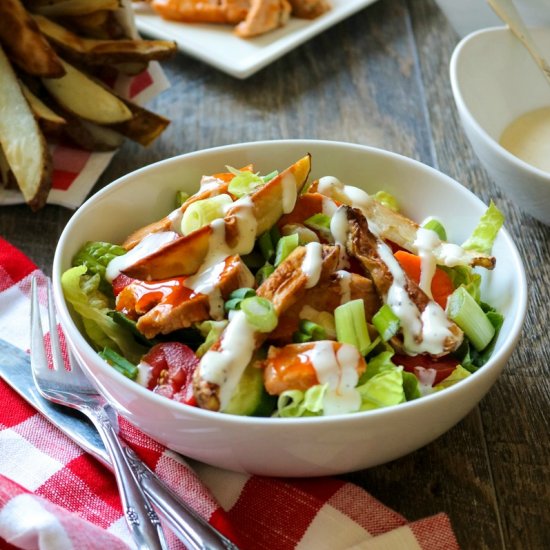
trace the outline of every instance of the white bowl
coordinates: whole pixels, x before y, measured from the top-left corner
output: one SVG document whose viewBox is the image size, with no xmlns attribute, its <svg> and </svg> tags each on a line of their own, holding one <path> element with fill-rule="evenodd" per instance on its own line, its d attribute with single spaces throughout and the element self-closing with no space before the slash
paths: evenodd
<svg viewBox="0 0 550 550">
<path fill-rule="evenodd" d="M 491 28 L 470 34 L 458 44 L 451 58 L 450 67 L 451 84 L 459 115 L 465 132 L 476 154 L 493 181 L 522 209 L 545 224 L 550 224 L 550 174 L 527 163 L 510 153 L 499 144 L 500 137 L 507 126 L 521 115 L 538 108 L 550 107 L 550 87 L 544 76 L 522 44 L 507 28 Z M 533 35 L 544 51 L 550 55 L 550 28 L 533 30 Z"/>
<path fill-rule="evenodd" d="M 476 30 L 488 27 L 502 25 L 502 21 L 492 9 L 486 0 L 436 0 L 436 2 L 447 18 L 453 28 L 461 38 Z M 514 4 L 523 19 L 528 26 L 542 26 L 550 24 L 550 0 L 514 0 Z"/>
<path fill-rule="evenodd" d="M 526 286 L 524 269 L 516 248 L 507 232 L 503 230 L 495 242 L 496 270 L 487 273 L 482 291 L 485 299 L 505 314 L 505 322 L 490 361 L 470 377 L 444 391 L 394 407 L 341 416 L 286 419 L 242 417 L 212 412 L 177 403 L 155 394 L 124 377 L 101 360 L 80 333 L 62 294 L 60 279 L 78 248 L 87 240 L 103 240 L 119 242 L 134 229 L 163 216 L 172 209 L 174 193 L 178 188 L 194 192 L 201 175 L 220 171 L 225 165 L 240 166 L 253 162 L 258 170 L 265 173 L 291 164 L 308 152 L 312 154 L 312 178 L 333 175 L 370 191 L 385 189 L 398 197 L 406 213 L 418 220 L 436 214 L 444 220 L 451 240 L 461 242 L 469 235 L 486 206 L 469 191 L 453 180 L 428 166 L 395 154 L 362 146 L 332 142 L 291 140 L 240 144 L 187 154 L 146 167 L 123 177 L 94 195 L 75 213 L 62 234 L 54 257 L 53 276 L 55 298 L 62 327 L 77 356 L 102 392 L 121 414 L 140 429 L 168 447 L 194 459 L 232 470 L 272 476 L 313 476 L 343 473 L 374 466 L 398 458 L 432 441 L 462 419 L 480 400 L 496 380 L 518 340 L 526 309 Z"/>
</svg>

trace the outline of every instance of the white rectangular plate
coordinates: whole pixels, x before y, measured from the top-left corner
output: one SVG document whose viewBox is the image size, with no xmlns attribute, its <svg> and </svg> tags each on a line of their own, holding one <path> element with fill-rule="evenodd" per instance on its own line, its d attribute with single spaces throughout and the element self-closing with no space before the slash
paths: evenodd
<svg viewBox="0 0 550 550">
<path fill-rule="evenodd" d="M 252 39 L 243 39 L 236 36 L 231 25 L 225 25 L 172 22 L 163 19 L 152 11 L 146 4 L 134 4 L 136 25 L 141 33 L 156 38 L 176 41 L 180 51 L 209 64 L 237 78 L 245 79 L 311 38 L 376 1 L 377 0 L 331 0 L 332 10 L 313 20 L 291 18 L 284 27 Z"/>
</svg>

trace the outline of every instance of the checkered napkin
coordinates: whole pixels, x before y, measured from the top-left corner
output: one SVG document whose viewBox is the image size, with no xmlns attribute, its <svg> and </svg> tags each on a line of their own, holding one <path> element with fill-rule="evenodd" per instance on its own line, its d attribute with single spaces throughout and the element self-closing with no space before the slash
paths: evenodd
<svg viewBox="0 0 550 550">
<path fill-rule="evenodd" d="M 341 550 L 345 549 L 382 550 L 452 550 L 458 547 L 447 515 L 441 514 L 411 523 L 379 502 L 359 487 L 335 478 L 278 479 L 234 473 L 197 463 L 189 463 L 143 434 L 121 419 L 121 430 L 124 437 L 142 459 L 177 493 L 213 525 L 239 545 L 242 550 Z M 60 432 L 25 402 L 4 382 L 0 380 L 0 547 L 48 550 L 128 549 L 133 547 L 123 516 L 113 475 Z M 30 280 L 33 275 L 45 279 L 33 263 L 19 251 L 0 238 L 0 338 L 25 350 L 29 348 Z M 183 549 L 183 544 L 166 528 L 171 549 Z"/>
</svg>

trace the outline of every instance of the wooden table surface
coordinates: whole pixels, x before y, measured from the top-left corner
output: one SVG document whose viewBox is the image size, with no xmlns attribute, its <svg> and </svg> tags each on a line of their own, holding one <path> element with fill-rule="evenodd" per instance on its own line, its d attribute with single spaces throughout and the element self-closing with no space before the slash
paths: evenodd
<svg viewBox="0 0 550 550">
<path fill-rule="evenodd" d="M 506 215 L 506 227 L 514 237 L 526 266 L 529 288 L 529 308 L 521 341 L 501 377 L 477 408 L 449 432 L 431 444 L 406 457 L 378 467 L 345 476 L 412 521 L 442 511 L 450 518 L 462 549 L 550 549 L 550 406 L 550 346 L 548 341 L 550 294 L 550 230 L 518 210 L 494 185 L 479 164 L 459 125 L 449 83 L 448 68 L 451 53 L 459 39 L 432 0 L 381 0 L 315 38 L 243 82 L 181 54 L 163 65 L 172 87 L 148 105 L 173 121 L 160 139 L 147 149 L 128 142 L 121 148 L 93 191 L 131 170 L 180 153 L 236 142 L 284 138 L 312 138 L 338 140 L 371 145 L 406 155 L 437 168 L 464 184 L 486 202 L 493 198 Z M 24 206 L 0 207 L 0 235 L 25 252 L 49 275 L 56 242 L 72 212 L 62 207 L 48 206 L 34 215 Z"/>
</svg>

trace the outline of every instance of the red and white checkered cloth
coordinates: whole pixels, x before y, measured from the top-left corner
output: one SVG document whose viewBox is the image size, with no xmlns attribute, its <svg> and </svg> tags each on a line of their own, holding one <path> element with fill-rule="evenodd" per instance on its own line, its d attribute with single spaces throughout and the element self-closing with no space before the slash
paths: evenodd
<svg viewBox="0 0 550 550">
<path fill-rule="evenodd" d="M 459 548 L 447 516 L 442 514 L 411 523 L 353 484 L 333 478 L 295 479 L 275 479 L 229 472 L 201 464 L 188 464 L 178 455 L 166 449 L 125 422 L 120 422 L 123 436 L 146 463 L 174 490 L 212 524 L 246 550 L 341 550 L 345 549 L 382 550 L 451 550 Z M 133 547 L 123 516 L 115 482 L 112 474 L 60 432 L 18 396 L 7 384 L 0 380 L 0 548 L 16 548 L 50 550 L 128 549 Z M 29 346 L 30 280 L 33 275 L 45 277 L 25 255 L 0 238 L 0 338 L 27 351 Z M 166 528 L 171 549 L 185 548 Z"/>
</svg>

